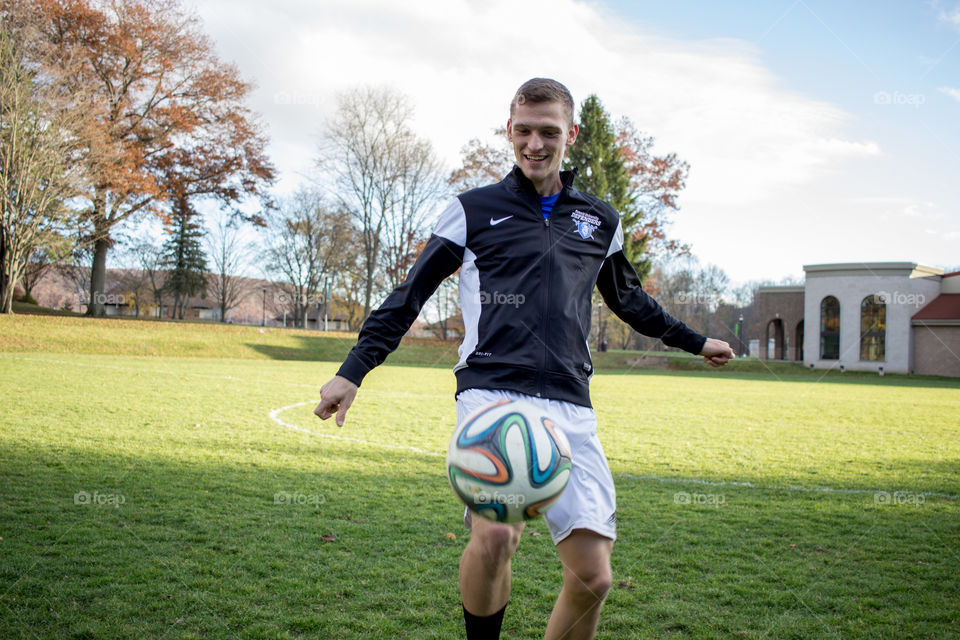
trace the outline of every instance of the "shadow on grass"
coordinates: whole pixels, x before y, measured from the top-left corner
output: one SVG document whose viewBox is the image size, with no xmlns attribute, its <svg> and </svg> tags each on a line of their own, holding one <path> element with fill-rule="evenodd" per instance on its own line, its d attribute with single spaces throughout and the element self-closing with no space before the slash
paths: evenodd
<svg viewBox="0 0 960 640">
<path fill-rule="evenodd" d="M 301 344 L 297 346 L 286 346 L 250 343 L 245 343 L 247 347 L 271 359 L 289 361 L 342 361 L 347 355 L 352 345 L 345 340 L 341 341 L 329 338 L 315 338 L 298 336 L 294 339 Z"/>
<path fill-rule="evenodd" d="M 19 448 L 0 450 L 4 465 L 0 511 L 0 622 L 11 637 L 161 637 L 173 630 L 176 637 L 460 638 L 457 562 L 465 540 L 458 507 L 437 459 L 302 440 L 276 455 L 309 454 L 309 467 L 292 469 L 255 451 L 229 463 L 202 463 L 105 454 L 78 449 Z M 875 505 L 870 496 L 820 495 L 724 488 L 723 505 L 676 500 L 677 487 L 636 480 L 620 480 L 620 542 L 614 552 L 615 587 L 603 616 L 609 637 L 654 637 L 679 624 L 698 637 L 730 637 L 745 629 L 750 637 L 823 637 L 826 630 L 845 637 L 945 637 L 950 631 L 959 583 L 955 553 L 945 544 L 960 535 L 956 502 L 907 507 Z M 504 630 L 515 638 L 539 638 L 560 584 L 560 566 L 542 522 L 533 523 L 514 562 L 514 595 Z M 716 493 L 708 487 L 692 487 L 689 492 Z M 370 472 L 345 470 L 360 465 Z"/>
<path fill-rule="evenodd" d="M 248 342 L 245 346 L 272 359 L 281 360 L 342 362 L 356 342 L 355 339 L 325 336 L 291 336 L 298 344 L 294 346 L 261 344 Z M 389 355 L 385 364 L 433 367 L 451 367 L 459 360 L 457 351 L 459 342 L 417 338 L 403 340 L 397 350 Z"/>
</svg>

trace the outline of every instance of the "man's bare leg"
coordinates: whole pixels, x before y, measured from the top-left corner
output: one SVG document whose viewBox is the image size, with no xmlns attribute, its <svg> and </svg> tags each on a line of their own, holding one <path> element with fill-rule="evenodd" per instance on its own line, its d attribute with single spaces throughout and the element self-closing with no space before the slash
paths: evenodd
<svg viewBox="0 0 960 640">
<path fill-rule="evenodd" d="M 585 529 L 577 529 L 556 546 L 564 568 L 563 586 L 549 621 L 544 640 L 592 640 L 595 635 L 603 602 L 612 582 L 610 559 L 614 542 L 610 539 Z"/>
<path fill-rule="evenodd" d="M 476 616 L 488 616 L 497 612 L 505 606 L 510 596 L 511 580 L 511 558 L 520 543 L 523 524 L 509 525 L 490 521 L 471 513 L 471 537 L 460 559 L 460 586 L 462 602 L 467 611 Z"/>
</svg>

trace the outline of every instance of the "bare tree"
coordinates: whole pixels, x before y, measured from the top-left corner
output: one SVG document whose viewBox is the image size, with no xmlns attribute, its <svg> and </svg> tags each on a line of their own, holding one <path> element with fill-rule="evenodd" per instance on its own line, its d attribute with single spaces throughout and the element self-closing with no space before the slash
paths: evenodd
<svg viewBox="0 0 960 640">
<path fill-rule="evenodd" d="M 395 169 L 398 178 L 393 195 L 394 201 L 385 219 L 384 232 L 384 249 L 382 255 L 386 289 L 392 290 L 401 284 L 421 251 L 430 231 L 429 223 L 440 197 L 445 193 L 445 187 L 441 164 L 428 141 L 416 138 L 410 131 L 396 142 Z"/>
<path fill-rule="evenodd" d="M 238 223 L 235 218 L 221 217 L 217 224 L 207 232 L 207 244 L 208 252 L 213 262 L 214 272 L 208 280 L 208 291 L 218 303 L 220 320 L 226 322 L 228 313 L 251 293 L 247 279 L 239 276 L 244 266 L 249 263 L 252 253 L 250 247 L 242 242 Z"/>
<path fill-rule="evenodd" d="M 0 313 L 12 313 L 13 293 L 34 250 L 63 227 L 70 213 L 63 203 L 76 193 L 79 177 L 74 159 L 76 140 L 72 132 L 79 124 L 79 116 L 71 112 L 53 84 L 43 82 L 38 76 L 28 46 L 29 31 L 8 13 L 0 14 Z"/>
<path fill-rule="evenodd" d="M 144 305 L 147 299 L 147 293 L 150 288 L 149 276 L 143 270 L 137 269 L 125 269 L 119 276 L 118 281 L 118 285 L 121 289 L 123 294 L 123 299 L 126 305 L 133 308 L 136 317 L 140 316 L 141 309 Z"/>
<path fill-rule="evenodd" d="M 429 322 L 429 313 L 426 313 L 429 330 L 441 340 L 448 340 L 451 336 L 451 320 L 461 313 L 458 295 L 457 274 L 447 278 L 440 284 L 432 301 L 432 307 L 436 318 L 435 322 Z"/>
<path fill-rule="evenodd" d="M 32 292 L 34 288 L 55 265 L 59 261 L 67 257 L 72 249 L 72 240 L 60 234 L 47 234 L 39 235 L 37 244 L 23 265 L 21 284 L 24 290 L 26 299 L 32 297 Z"/>
<path fill-rule="evenodd" d="M 424 212 L 441 192 L 444 183 L 432 173 L 439 173 L 439 165 L 428 142 L 417 137 L 409 127 L 413 109 L 407 97 L 389 89 L 359 88 L 340 96 L 337 111 L 327 125 L 317 161 L 318 166 L 331 182 L 331 191 L 337 194 L 341 208 L 349 213 L 359 234 L 359 249 L 361 254 L 364 318 L 369 314 L 374 298 L 402 279 L 413 259 L 411 249 L 422 240 L 426 220 Z"/>
<path fill-rule="evenodd" d="M 339 299 L 339 306 L 346 317 L 348 326 L 351 331 L 359 331 L 365 318 L 363 300 L 364 290 L 363 286 L 364 278 L 363 258 L 357 251 L 347 250 L 341 257 L 343 261 L 339 267 L 336 274 L 331 280 L 333 287 L 332 297 Z M 352 230 L 354 240 L 350 247 L 359 245 L 358 231 Z"/>
<path fill-rule="evenodd" d="M 85 306 L 89 306 L 89 293 L 91 269 L 82 265 L 89 263 L 92 252 L 90 246 L 77 246 L 65 260 L 57 263 L 56 270 L 65 280 L 73 285 L 73 293 L 78 311 L 83 311 Z"/>
<path fill-rule="evenodd" d="M 148 241 L 137 244 L 133 251 L 136 257 L 140 269 L 149 285 L 153 303 L 156 307 L 155 317 L 159 318 L 163 317 L 163 302 L 166 280 L 166 273 L 162 266 L 163 262 L 163 252 L 161 247 Z"/>
<path fill-rule="evenodd" d="M 289 288 L 287 294 L 277 294 L 287 299 L 275 300 L 281 307 L 288 306 L 294 311 L 294 325 L 305 326 L 307 308 L 321 299 L 321 290 L 325 279 L 335 277 L 346 258 L 353 250 L 355 238 L 348 214 L 330 209 L 316 191 L 301 190 L 282 205 L 275 219 L 268 225 L 269 237 L 266 255 L 267 269 L 283 277 Z"/>
</svg>

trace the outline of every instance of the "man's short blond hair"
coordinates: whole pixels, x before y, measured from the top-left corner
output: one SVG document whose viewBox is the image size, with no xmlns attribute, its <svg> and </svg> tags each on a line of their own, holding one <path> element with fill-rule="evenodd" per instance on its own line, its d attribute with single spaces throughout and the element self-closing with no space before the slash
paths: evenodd
<svg viewBox="0 0 960 640">
<path fill-rule="evenodd" d="M 560 102 L 563 107 L 568 119 L 568 124 L 573 124 L 574 101 L 571 93 L 564 85 L 552 79 L 544 78 L 532 78 L 524 83 L 517 91 L 510 104 L 510 117 L 513 118 L 517 104 L 528 103 Z"/>
</svg>

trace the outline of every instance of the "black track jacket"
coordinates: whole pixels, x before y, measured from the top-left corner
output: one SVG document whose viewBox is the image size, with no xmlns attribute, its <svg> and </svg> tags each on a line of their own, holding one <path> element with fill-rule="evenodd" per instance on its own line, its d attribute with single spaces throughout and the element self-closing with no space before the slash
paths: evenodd
<svg viewBox="0 0 960 640">
<path fill-rule="evenodd" d="M 404 281 L 364 323 L 358 340 L 337 374 L 359 386 L 365 375 L 395 350 L 425 303 L 443 280 L 460 268 L 460 301 L 466 331 L 456 367 L 457 393 L 471 388 L 502 389 L 538 397 L 561 400 L 590 407 L 589 379 L 593 372 L 588 341 L 591 323 L 591 298 L 595 283 L 610 310 L 643 335 L 660 338 L 666 344 L 698 355 L 707 339 L 664 311 L 642 288 L 638 276 L 622 250 L 623 234 L 617 211 L 609 205 L 572 187 L 575 172 L 561 172 L 563 188 L 547 221 L 542 215 L 539 194 L 517 166 L 499 183 L 462 193 L 445 209 L 425 247 Z"/>
</svg>

